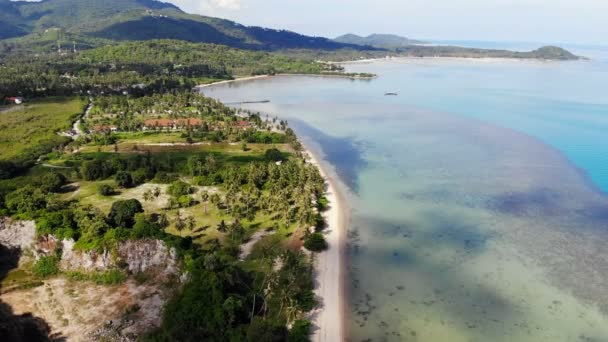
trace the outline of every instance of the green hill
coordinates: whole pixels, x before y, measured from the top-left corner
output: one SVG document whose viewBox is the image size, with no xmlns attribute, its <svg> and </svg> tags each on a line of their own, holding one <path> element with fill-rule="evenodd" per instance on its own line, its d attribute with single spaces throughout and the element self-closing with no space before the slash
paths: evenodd
<svg viewBox="0 0 608 342">
<path fill-rule="evenodd" d="M 334 39 L 334 41 L 341 43 L 372 47 L 377 48 L 393 50 L 406 47 L 412 45 L 423 44 L 424 42 L 390 34 L 374 34 L 364 37 L 353 34 L 346 34 Z"/>
<path fill-rule="evenodd" d="M 153 0 L 46 0 L 35 2 L 0 0 L 0 38 L 21 37 L 15 42 L 34 41 L 50 29 L 59 29 L 66 34 L 79 40 L 104 39 L 119 41 L 131 40 L 172 39 L 184 40 L 192 42 L 221 44 L 239 48 L 272 50 L 298 48 L 305 49 L 324 49 L 328 50 L 344 48 L 362 49 L 361 47 L 335 42 L 326 38 L 305 36 L 290 31 L 244 26 L 228 20 L 189 14 L 184 12 L 174 5 Z"/>
</svg>

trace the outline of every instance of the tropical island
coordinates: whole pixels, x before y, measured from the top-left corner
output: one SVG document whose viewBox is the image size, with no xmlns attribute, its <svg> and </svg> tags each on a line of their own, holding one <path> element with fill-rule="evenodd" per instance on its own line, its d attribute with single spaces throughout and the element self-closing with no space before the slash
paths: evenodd
<svg viewBox="0 0 608 342">
<path fill-rule="evenodd" d="M 41 341 L 58 339 L 182 341 L 306 341 L 321 329 L 327 341 L 342 339 L 341 247 L 344 221 L 338 191 L 311 152 L 306 150 L 286 121 L 260 113 L 236 109 L 200 94 L 198 86 L 248 77 L 298 74 L 368 79 L 376 76 L 368 73 L 348 73 L 334 61 L 391 56 L 420 57 L 488 57 L 572 60 L 579 57 L 554 46 L 526 52 L 415 45 L 416 41 L 397 40 L 402 46 L 311 37 L 288 31 L 249 27 L 225 20 L 188 14 L 171 4 L 150 0 L 115 1 L 49 0 L 34 2 L 0 0 L 0 285 L 0 335 L 19 340 L 26 332 Z"/>
</svg>

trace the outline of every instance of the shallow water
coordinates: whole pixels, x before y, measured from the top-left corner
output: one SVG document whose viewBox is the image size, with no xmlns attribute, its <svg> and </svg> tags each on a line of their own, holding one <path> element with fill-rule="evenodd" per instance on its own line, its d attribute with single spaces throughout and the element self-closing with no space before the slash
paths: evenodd
<svg viewBox="0 0 608 342">
<path fill-rule="evenodd" d="M 353 217 L 349 233 L 349 335 L 351 340 L 396 341 L 608 341 L 608 200 L 598 189 L 608 190 L 608 96 L 608 66 L 601 61 L 562 63 L 442 60 L 383 61 L 348 67 L 378 73 L 380 78 L 370 81 L 307 77 L 282 77 L 208 88 L 203 92 L 228 102 L 269 99 L 271 103 L 247 105 L 251 108 L 288 118 L 300 136 L 315 143 L 349 189 Z M 384 97 L 385 91 L 398 91 L 400 96 Z"/>
</svg>

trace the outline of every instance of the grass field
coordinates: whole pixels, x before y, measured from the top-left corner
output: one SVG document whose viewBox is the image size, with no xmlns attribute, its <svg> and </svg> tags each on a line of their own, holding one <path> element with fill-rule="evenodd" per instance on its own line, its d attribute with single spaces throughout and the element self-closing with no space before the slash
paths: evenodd
<svg viewBox="0 0 608 342">
<path fill-rule="evenodd" d="M 65 142 L 67 138 L 58 136 L 57 132 L 69 129 L 74 118 L 84 111 L 86 100 L 79 98 L 54 98 L 37 100 L 18 106 L 13 106 L 0 112 L 0 158 L 5 160 L 20 157 L 25 151 L 46 150 Z"/>
</svg>

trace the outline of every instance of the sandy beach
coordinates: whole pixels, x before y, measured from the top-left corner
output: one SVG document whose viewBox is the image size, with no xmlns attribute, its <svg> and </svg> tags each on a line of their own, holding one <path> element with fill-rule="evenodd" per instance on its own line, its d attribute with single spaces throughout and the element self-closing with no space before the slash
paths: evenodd
<svg viewBox="0 0 608 342">
<path fill-rule="evenodd" d="M 319 168 L 321 174 L 328 182 L 327 197 L 331 207 L 324 214 L 327 224 L 325 236 L 329 246 L 328 250 L 316 255 L 315 266 L 316 287 L 315 292 L 321 303 L 320 307 L 312 312 L 311 316 L 314 326 L 312 341 L 317 342 L 337 342 L 345 340 L 345 306 L 344 285 L 345 264 L 344 259 L 346 234 L 348 218 L 348 214 L 343 195 L 339 191 L 336 180 L 320 165 L 318 157 L 307 149 L 308 161 Z"/>
</svg>

